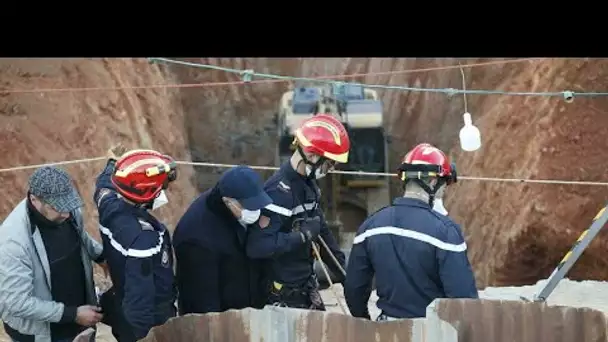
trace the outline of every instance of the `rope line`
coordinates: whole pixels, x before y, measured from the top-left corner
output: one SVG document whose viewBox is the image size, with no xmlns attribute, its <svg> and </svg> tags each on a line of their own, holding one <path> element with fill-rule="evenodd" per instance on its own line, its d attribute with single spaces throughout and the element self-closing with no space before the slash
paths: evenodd
<svg viewBox="0 0 608 342">
<path fill-rule="evenodd" d="M 184 84 L 166 84 L 152 85 L 130 86 L 98 87 L 53 88 L 25 89 L 0 89 L 0 94 L 37 93 L 62 92 L 111 91 L 123 90 L 150 89 L 177 88 L 198 88 L 237 85 L 254 84 L 280 83 L 290 81 L 283 79 L 265 79 L 263 80 L 253 80 L 249 82 L 241 81 L 219 82 L 192 83 Z M 310 79 L 324 79 L 331 78 L 344 79 L 371 76 L 377 76 L 425 72 L 455 69 L 461 66 L 452 65 L 447 66 L 413 69 L 391 71 L 349 74 L 328 75 L 313 77 Z M 503 60 L 477 63 L 463 64 L 462 68 L 468 68 L 493 65 L 517 63 L 536 60 L 544 60 L 548 58 L 520 58 L 522 59 Z"/>
<path fill-rule="evenodd" d="M 584 181 L 559 180 L 543 179 L 510 178 L 488 177 L 464 176 L 458 175 L 458 179 L 483 181 L 502 182 L 532 183 L 541 184 L 579 185 L 596 186 L 608 186 L 608 182 Z M 73 164 L 107 160 L 106 156 L 101 157 L 89 158 L 32 165 L 26 165 L 0 169 L 0 173 L 5 173 L 10 172 L 37 168 L 47 166 Z M 329 173 L 349 175 L 379 177 L 397 177 L 396 173 L 369 172 L 357 171 L 334 170 Z M 182 165 L 222 168 L 229 168 L 237 166 L 239 164 L 229 164 L 204 162 L 176 161 L 177 164 Z M 278 170 L 280 167 L 272 166 L 262 166 L 246 165 L 255 170 Z"/>
<path fill-rule="evenodd" d="M 90 162 L 103 160 L 107 160 L 107 157 L 97 157 L 93 158 L 89 158 L 73 160 L 64 161 L 48 163 L 19 166 L 0 169 L 0 173 L 32 169 L 38 168 L 46 166 L 57 165 L 61 165 L 74 164 Z"/>
<path fill-rule="evenodd" d="M 608 96 L 608 92 L 576 92 L 567 90 L 556 92 L 513 92 L 497 90 L 467 89 L 443 88 L 426 88 L 403 86 L 398 86 L 375 84 L 353 83 L 349 82 L 348 84 L 369 88 L 392 90 L 400 90 L 416 92 L 443 93 L 447 94 L 451 96 L 457 94 L 498 95 L 521 96 L 561 96 L 565 98 L 579 96 Z M 258 77 L 289 81 L 296 81 L 313 82 L 333 84 L 345 84 L 345 82 L 333 80 L 305 77 L 297 77 L 264 73 L 258 73 L 250 69 L 236 69 L 204 64 L 181 61 L 164 58 L 147 58 L 152 62 L 159 62 L 167 64 L 173 64 L 205 69 L 218 70 L 241 75 L 244 83 L 253 82 L 249 80 L 254 76 Z"/>
</svg>

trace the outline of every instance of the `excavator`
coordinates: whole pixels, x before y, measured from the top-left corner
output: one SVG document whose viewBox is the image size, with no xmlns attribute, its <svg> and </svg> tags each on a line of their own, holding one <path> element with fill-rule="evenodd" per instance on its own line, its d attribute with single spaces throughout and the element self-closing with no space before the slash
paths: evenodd
<svg viewBox="0 0 608 342">
<path fill-rule="evenodd" d="M 349 161 L 345 164 L 338 164 L 337 170 L 383 173 L 387 172 L 387 141 L 383 126 L 383 106 L 376 91 L 356 84 L 311 84 L 299 83 L 283 94 L 281 98 L 276 119 L 279 140 L 276 156 L 279 165 L 293 154 L 294 131 L 302 122 L 319 113 L 334 115 L 343 123 L 348 132 L 351 142 Z M 323 207 L 329 227 L 333 231 L 348 259 L 350 249 L 357 227 L 350 227 L 350 231 L 344 231 L 338 215 L 338 204 L 342 202 L 355 202 L 350 204 L 363 209 L 368 214 L 388 204 L 389 199 L 387 176 L 362 176 L 350 174 L 331 174 L 323 183 Z M 315 272 L 323 288 L 330 283 L 318 262 L 315 262 Z M 334 274 L 330 274 L 333 282 L 336 278 Z"/>
</svg>

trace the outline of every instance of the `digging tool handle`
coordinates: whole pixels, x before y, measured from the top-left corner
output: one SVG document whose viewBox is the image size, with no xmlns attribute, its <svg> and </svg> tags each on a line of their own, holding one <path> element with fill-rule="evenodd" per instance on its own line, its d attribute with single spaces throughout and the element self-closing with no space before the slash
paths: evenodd
<svg viewBox="0 0 608 342">
<path fill-rule="evenodd" d="M 328 271 L 325 266 L 321 258 L 319 251 L 317 247 L 314 243 L 311 243 L 316 258 L 324 272 L 330 285 L 330 289 L 334 295 L 337 301 L 341 308 L 342 312 L 346 315 L 348 315 L 347 311 L 348 312 L 342 303 L 338 294 L 333 286 L 333 281 L 332 283 L 331 278 Z M 311 239 L 310 231 L 309 233 L 307 230 L 306 234 L 307 234 L 309 239 Z"/>
<path fill-rule="evenodd" d="M 335 256 L 332 252 L 327 244 L 321 236 L 319 235 L 318 237 L 321 243 L 324 247 L 328 253 L 331 257 L 334 262 L 337 266 L 340 271 L 344 277 L 346 277 L 346 273 L 344 269 Z"/>
</svg>

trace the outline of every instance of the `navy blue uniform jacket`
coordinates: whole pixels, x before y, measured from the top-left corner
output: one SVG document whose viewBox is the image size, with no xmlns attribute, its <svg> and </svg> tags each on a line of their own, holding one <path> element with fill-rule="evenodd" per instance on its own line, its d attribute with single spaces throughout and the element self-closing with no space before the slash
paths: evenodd
<svg viewBox="0 0 608 342">
<path fill-rule="evenodd" d="M 177 295 L 173 275 L 173 255 L 170 237 L 166 227 L 144 209 L 129 204 L 119 197 L 110 179 L 114 166 L 114 161 L 110 161 L 97 179 L 94 200 L 98 208 L 100 228 L 103 245 L 103 252 L 108 264 L 112 281 L 124 315 L 137 339 L 144 338 L 153 326 L 164 324 L 169 318 L 175 315 L 174 303 Z"/>
<path fill-rule="evenodd" d="M 289 161 L 286 161 L 275 174 L 266 181 L 264 189 L 274 202 L 262 210 L 262 215 L 270 218 L 269 226 L 262 228 L 257 224 L 250 225 L 250 232 L 247 243 L 247 253 L 251 258 L 268 259 L 267 270 L 271 281 L 294 287 L 303 286 L 313 275 L 314 258 L 311 244 L 303 242 L 300 234 L 297 230 L 296 220 L 301 218 L 319 216 L 323 223 L 320 234 L 343 267 L 345 257 L 327 226 L 319 205 L 320 190 L 314 180 L 308 180 L 296 172 L 292 167 Z M 335 275 L 342 274 L 324 248 L 320 245 L 321 257 Z"/>
<path fill-rule="evenodd" d="M 260 285 L 262 280 L 260 261 L 248 259 L 245 252 L 246 228 L 239 223 L 222 201 L 218 186 L 200 195 L 190 206 L 178 223 L 173 237 L 177 260 L 177 277 L 180 296 L 180 314 L 193 313 L 220 312 L 231 309 L 239 309 L 247 307 L 263 308 L 264 303 Z"/>
<path fill-rule="evenodd" d="M 478 298 L 474 275 L 466 253 L 466 244 L 460 228 L 453 220 L 436 212 L 426 203 L 420 200 L 407 198 L 396 198 L 391 206 L 382 209 L 371 216 L 358 228 L 349 259 L 345 284 L 345 298 L 352 315 L 356 317 L 369 318 L 367 305 L 371 291 L 372 278 L 375 273 L 378 299 L 377 306 L 386 315 L 397 318 L 409 318 L 424 317 L 427 306 L 436 298 Z"/>
</svg>

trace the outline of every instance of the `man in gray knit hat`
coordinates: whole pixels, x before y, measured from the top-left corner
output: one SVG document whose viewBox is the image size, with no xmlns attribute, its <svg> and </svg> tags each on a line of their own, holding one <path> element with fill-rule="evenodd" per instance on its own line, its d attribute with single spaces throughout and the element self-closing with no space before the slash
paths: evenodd
<svg viewBox="0 0 608 342">
<path fill-rule="evenodd" d="M 6 218 L 0 227 L 0 313 L 5 329 L 13 341 L 53 342 L 70 341 L 88 327 L 93 327 L 103 318 L 97 303 L 93 279 L 92 260 L 102 263 L 102 245 L 90 237 L 84 228 L 81 209 L 83 202 L 67 172 L 54 166 L 46 166 L 36 170 L 30 178 L 27 195 Z"/>
</svg>

